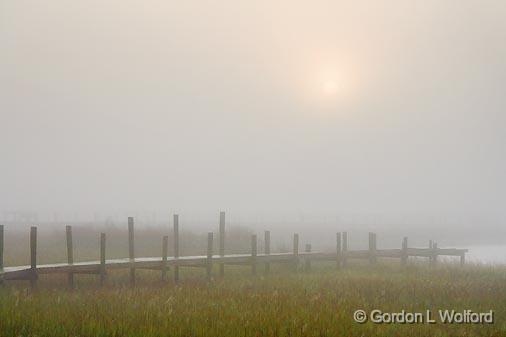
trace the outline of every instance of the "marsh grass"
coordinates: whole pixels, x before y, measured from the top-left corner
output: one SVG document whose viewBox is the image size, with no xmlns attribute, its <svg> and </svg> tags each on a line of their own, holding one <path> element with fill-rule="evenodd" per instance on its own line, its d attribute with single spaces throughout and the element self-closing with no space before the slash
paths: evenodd
<svg viewBox="0 0 506 337">
<path fill-rule="evenodd" d="M 204 270 L 196 268 L 183 268 L 182 282 L 177 286 L 171 282 L 161 283 L 159 272 L 139 271 L 136 288 L 129 287 L 127 271 L 111 272 L 107 283 L 102 289 L 95 277 L 78 275 L 77 282 L 78 289 L 74 291 L 66 290 L 65 276 L 42 277 L 37 292 L 31 293 L 22 282 L 7 284 L 0 292 L 0 335 L 6 336 L 235 336 L 421 336 L 506 336 L 506 269 L 497 267 L 473 266 L 462 268 L 451 265 L 442 265 L 434 270 L 418 263 L 401 270 L 396 262 L 382 261 L 376 266 L 353 262 L 346 270 L 336 271 L 332 263 L 314 263 L 310 272 L 293 273 L 287 266 L 274 266 L 271 275 L 252 278 L 249 267 L 227 267 L 225 279 L 207 283 Z M 496 323 L 488 325 L 460 325 L 438 324 L 427 325 L 354 323 L 352 316 L 356 309 L 380 309 L 386 312 L 435 310 L 444 309 L 483 311 L 495 310 Z"/>
</svg>

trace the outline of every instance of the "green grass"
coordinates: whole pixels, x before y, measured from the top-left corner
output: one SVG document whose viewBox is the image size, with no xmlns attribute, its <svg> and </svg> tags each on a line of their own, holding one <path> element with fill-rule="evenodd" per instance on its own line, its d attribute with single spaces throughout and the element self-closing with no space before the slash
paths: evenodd
<svg viewBox="0 0 506 337">
<path fill-rule="evenodd" d="M 455 266 L 443 265 L 433 270 L 421 265 L 412 265 L 402 270 L 398 264 L 380 260 L 379 265 L 372 267 L 365 264 L 352 264 L 347 270 L 335 271 L 331 263 L 314 263 L 312 271 L 295 273 L 282 266 L 274 268 L 269 276 L 251 277 L 249 267 L 227 267 L 225 279 L 207 283 L 202 269 L 184 269 L 182 283 L 177 287 L 172 282 L 160 283 L 158 272 L 139 271 L 137 287 L 128 287 L 127 271 L 111 274 L 106 287 L 99 288 L 96 276 L 77 276 L 78 291 L 65 290 L 65 276 L 54 276 L 40 279 L 38 292 L 30 293 L 23 282 L 10 283 L 0 290 L 0 336 L 215 336 L 219 337 L 262 336 L 379 336 L 391 337 L 420 336 L 506 336 L 506 269 L 498 267 L 470 266 L 459 268 Z M 358 309 L 370 310 L 379 309 L 388 312 L 448 309 L 482 311 L 494 310 L 496 321 L 491 325 L 410 324 L 358 324 L 353 321 L 353 312 Z"/>
</svg>

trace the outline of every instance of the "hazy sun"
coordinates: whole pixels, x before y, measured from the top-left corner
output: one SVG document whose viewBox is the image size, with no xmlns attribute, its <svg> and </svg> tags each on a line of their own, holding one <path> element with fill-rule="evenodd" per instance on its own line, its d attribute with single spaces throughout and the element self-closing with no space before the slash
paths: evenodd
<svg viewBox="0 0 506 337">
<path fill-rule="evenodd" d="M 336 95 L 339 89 L 337 83 L 333 80 L 327 80 L 323 82 L 322 86 L 322 90 L 325 95 L 330 96 Z"/>
<path fill-rule="evenodd" d="M 344 111 L 344 107 L 356 99 L 357 91 L 357 79 L 359 74 L 355 69 L 354 63 L 346 59 L 331 55 L 327 57 L 319 57 L 309 58 L 308 62 L 300 67 L 302 71 L 297 79 L 297 84 L 300 84 L 299 91 L 301 98 L 313 106 L 315 111 L 320 110 L 329 113 Z"/>
</svg>

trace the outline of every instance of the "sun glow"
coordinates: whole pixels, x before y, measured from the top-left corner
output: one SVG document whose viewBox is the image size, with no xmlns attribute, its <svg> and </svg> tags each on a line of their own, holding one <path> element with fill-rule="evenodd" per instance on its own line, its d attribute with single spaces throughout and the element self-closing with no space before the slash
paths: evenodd
<svg viewBox="0 0 506 337">
<path fill-rule="evenodd" d="M 315 71 L 310 82 L 308 84 L 311 88 L 313 99 L 322 100 L 327 103 L 341 101 L 348 95 L 350 85 L 346 71 L 335 66 L 325 66 L 316 71 Z"/>
<path fill-rule="evenodd" d="M 342 52 L 328 52 L 326 53 L 316 53 L 303 58 L 295 65 L 299 68 L 294 72 L 297 76 L 296 81 L 291 83 L 298 87 L 298 96 L 308 108 L 312 115 L 323 113 L 325 115 L 332 114 L 342 116 L 357 100 L 359 96 L 359 79 L 362 78 L 363 69 L 356 66 L 360 62 L 359 58 L 352 55 L 348 55 Z"/>
<path fill-rule="evenodd" d="M 324 94 L 328 96 L 332 96 L 337 94 L 339 90 L 338 84 L 333 80 L 327 80 L 323 82 L 322 86 L 322 90 Z"/>
</svg>

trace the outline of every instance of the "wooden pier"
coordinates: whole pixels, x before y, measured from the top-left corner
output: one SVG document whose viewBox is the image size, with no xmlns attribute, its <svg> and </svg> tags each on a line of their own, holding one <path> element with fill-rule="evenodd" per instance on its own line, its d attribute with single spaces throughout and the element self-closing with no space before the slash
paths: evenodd
<svg viewBox="0 0 506 337">
<path fill-rule="evenodd" d="M 179 220 L 178 215 L 174 215 L 174 235 L 173 256 L 168 256 L 168 236 L 162 236 L 162 251 L 160 257 L 135 257 L 134 242 L 134 218 L 128 218 L 129 257 L 121 259 L 106 259 L 106 233 L 100 233 L 100 261 L 74 262 L 72 227 L 66 225 L 67 263 L 47 264 L 37 265 L 37 227 L 30 227 L 30 265 L 23 266 L 5 267 L 3 263 L 4 243 L 4 226 L 0 225 L 0 282 L 10 280 L 28 280 L 32 287 L 36 287 L 38 276 L 44 274 L 67 274 L 69 287 L 73 287 L 75 274 L 97 274 L 102 285 L 106 281 L 107 271 L 117 269 L 130 269 L 130 283 L 134 286 L 136 278 L 136 269 L 146 269 L 160 271 L 162 280 L 167 280 L 167 273 L 169 269 L 173 270 L 174 281 L 179 283 L 179 267 L 201 267 L 206 270 L 206 276 L 210 282 L 213 277 L 213 265 L 219 265 L 219 276 L 224 278 L 226 265 L 243 265 L 250 266 L 253 275 L 257 274 L 259 265 L 264 265 L 264 273 L 269 273 L 271 264 L 276 263 L 284 263 L 292 265 L 296 272 L 303 261 L 304 270 L 310 270 L 311 261 L 335 261 L 337 269 L 346 267 L 349 259 L 366 259 L 372 264 L 377 264 L 377 258 L 399 258 L 401 266 L 406 266 L 409 257 L 421 257 L 428 258 L 430 265 L 435 265 L 439 256 L 455 256 L 460 257 L 460 263 L 464 265 L 467 249 L 445 248 L 439 248 L 436 243 L 431 241 L 428 248 L 408 248 L 408 238 L 404 236 L 400 249 L 377 249 L 376 233 L 369 233 L 369 250 L 348 250 L 348 232 L 336 233 L 336 250 L 329 252 L 311 251 L 311 244 L 306 244 L 304 251 L 299 251 L 299 236 L 296 232 L 293 237 L 293 248 L 291 253 L 271 253 L 270 243 L 271 239 L 269 230 L 264 232 L 264 253 L 258 253 L 257 248 L 257 235 L 251 235 L 251 254 L 225 254 L 225 212 L 220 212 L 218 255 L 214 255 L 214 237 L 212 232 L 208 233 L 207 255 L 197 256 L 180 256 L 179 245 Z"/>
</svg>

